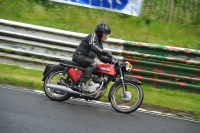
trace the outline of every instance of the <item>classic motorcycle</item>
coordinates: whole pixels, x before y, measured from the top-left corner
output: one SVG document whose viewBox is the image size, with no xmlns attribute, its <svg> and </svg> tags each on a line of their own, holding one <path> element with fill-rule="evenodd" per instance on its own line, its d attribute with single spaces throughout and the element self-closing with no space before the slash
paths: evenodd
<svg viewBox="0 0 200 133">
<path fill-rule="evenodd" d="M 82 98 L 86 100 L 86 101 L 91 100 L 99 100 L 106 92 L 107 89 L 110 88 L 108 95 L 108 100 L 116 111 L 123 113 L 130 113 L 135 111 L 139 108 L 142 103 L 144 95 L 143 91 L 141 87 L 142 83 L 138 80 L 132 77 L 126 77 L 124 73 L 127 72 L 131 72 L 132 66 L 128 61 L 124 62 L 120 62 L 119 60 L 115 59 L 115 63 L 111 64 L 98 64 L 98 66 L 93 73 L 90 79 L 87 83 L 87 89 L 85 90 L 80 89 L 80 79 L 85 69 L 81 67 L 77 64 L 71 61 L 65 60 L 60 60 L 60 64 L 56 65 L 48 64 L 45 68 L 43 73 L 44 89 L 46 96 L 52 100 L 57 101 L 64 101 L 70 98 Z"/>
</svg>

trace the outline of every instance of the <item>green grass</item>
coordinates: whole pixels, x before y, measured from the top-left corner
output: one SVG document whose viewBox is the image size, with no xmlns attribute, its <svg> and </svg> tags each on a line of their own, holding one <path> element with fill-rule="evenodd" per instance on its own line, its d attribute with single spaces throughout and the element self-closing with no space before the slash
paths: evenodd
<svg viewBox="0 0 200 133">
<path fill-rule="evenodd" d="M 147 85 L 146 87 L 146 85 L 144 86 L 143 87 L 145 94 L 145 96 L 144 103 L 148 104 L 150 103 L 154 105 L 165 107 L 171 107 L 172 109 L 176 109 L 184 111 L 191 111 L 195 113 L 199 113 L 200 106 L 198 106 L 199 101 L 200 99 L 200 95 L 192 93 L 177 91 L 171 91 L 164 89 L 156 89 L 152 87 Z"/>
<path fill-rule="evenodd" d="M 145 13 L 138 17 L 131 16 L 123 14 L 111 12 L 109 11 L 99 10 L 64 4 L 59 3 L 47 2 L 44 4 L 34 2 L 39 0 L 15 0 L 17 1 L 9 0 L 0 0 L 0 10 L 1 8 L 0 17 L 1 19 L 5 19 L 38 25 L 71 31 L 76 32 L 86 33 L 87 34 L 93 32 L 95 27 L 98 23 L 103 22 L 107 23 L 112 29 L 112 33 L 110 37 L 115 38 L 120 38 L 126 40 L 158 44 L 189 48 L 196 49 L 200 49 L 200 24 L 185 23 L 181 24 L 177 23 L 166 23 L 165 18 L 160 18 L 159 20 L 154 16 L 149 15 Z M 48 1 L 46 0 L 40 0 L 42 1 Z"/>
<path fill-rule="evenodd" d="M 150 107 L 154 109 L 158 109 L 162 111 L 170 112 L 174 112 L 176 114 L 181 115 L 183 114 L 187 116 L 187 115 L 196 119 L 200 120 L 200 106 L 199 102 L 200 96 L 199 94 L 189 93 L 178 91 L 172 91 L 164 89 L 155 89 L 154 87 L 146 85 L 142 85 L 143 90 L 145 95 L 142 107 L 147 107 L 147 109 Z M 24 68 L 21 67 L 4 64 L 0 64 L 1 71 L 0 74 L 0 84 L 4 84 L 23 87 L 36 90 L 40 90 L 43 91 L 43 83 L 41 80 L 43 76 L 42 74 L 43 72 L 39 70 L 36 70 Z M 102 101 L 106 101 L 107 103 L 108 97 L 108 90 L 105 96 L 100 99 Z M 110 88 L 112 84 L 110 84 L 109 87 Z"/>
<path fill-rule="evenodd" d="M 4 64 L 0 64 L 1 71 L 0 74 L 0 83 L 3 84 L 7 84 L 19 86 L 24 87 L 31 88 L 29 89 L 33 88 L 38 90 L 42 90 L 43 87 L 41 86 L 43 85 L 42 78 L 42 71 L 35 70 L 31 69 L 27 69 L 17 66 L 8 65 Z"/>
</svg>

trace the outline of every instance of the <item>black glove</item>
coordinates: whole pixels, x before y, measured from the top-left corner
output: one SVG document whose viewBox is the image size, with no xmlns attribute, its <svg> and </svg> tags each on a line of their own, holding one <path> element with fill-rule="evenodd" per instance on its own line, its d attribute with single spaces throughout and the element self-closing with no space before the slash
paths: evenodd
<svg viewBox="0 0 200 133">
<path fill-rule="evenodd" d="M 113 59 L 111 62 L 111 64 L 115 64 L 114 65 L 119 62 L 118 61 L 117 59 Z"/>
<path fill-rule="evenodd" d="M 107 55 L 109 58 L 112 58 L 112 52 L 108 52 Z"/>
<path fill-rule="evenodd" d="M 112 58 L 112 52 L 106 51 L 103 50 L 102 53 L 103 54 L 109 57 L 110 58 Z"/>
</svg>

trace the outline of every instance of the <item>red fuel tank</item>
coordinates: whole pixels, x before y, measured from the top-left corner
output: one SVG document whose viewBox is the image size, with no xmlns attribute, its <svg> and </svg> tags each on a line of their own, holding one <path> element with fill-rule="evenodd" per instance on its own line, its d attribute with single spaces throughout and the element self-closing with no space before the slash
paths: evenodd
<svg viewBox="0 0 200 133">
<path fill-rule="evenodd" d="M 81 70 L 76 69 L 74 68 L 70 68 L 68 71 L 69 76 L 71 77 L 74 82 L 78 82 L 79 81 L 81 76 L 83 75 L 83 71 Z"/>
<path fill-rule="evenodd" d="M 115 74 L 115 69 L 113 65 L 109 64 L 98 64 L 98 65 L 94 72 L 96 72 L 100 73 L 114 76 Z"/>
</svg>

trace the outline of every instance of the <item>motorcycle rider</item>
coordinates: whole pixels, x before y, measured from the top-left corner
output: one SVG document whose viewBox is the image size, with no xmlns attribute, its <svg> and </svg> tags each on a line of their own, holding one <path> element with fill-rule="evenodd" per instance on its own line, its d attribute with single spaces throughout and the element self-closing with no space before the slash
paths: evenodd
<svg viewBox="0 0 200 133">
<path fill-rule="evenodd" d="M 101 62 L 106 63 L 110 63 L 112 62 L 111 55 L 112 57 L 112 53 L 104 50 L 103 48 L 103 44 L 102 42 L 106 40 L 111 32 L 111 30 L 107 24 L 101 23 L 97 25 L 95 29 L 95 33 L 90 34 L 84 38 L 83 39 L 75 51 L 74 55 L 73 56 L 72 61 L 76 63 L 82 67 L 86 68 L 80 80 L 80 88 L 84 90 L 88 89 L 87 88 L 86 84 L 87 82 L 90 78 L 93 72 L 96 68 L 97 67 L 97 63 L 94 59 L 96 56 L 96 54 L 98 58 Z"/>
</svg>

